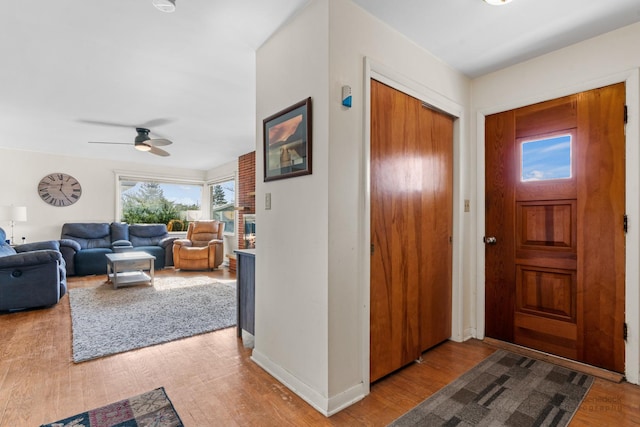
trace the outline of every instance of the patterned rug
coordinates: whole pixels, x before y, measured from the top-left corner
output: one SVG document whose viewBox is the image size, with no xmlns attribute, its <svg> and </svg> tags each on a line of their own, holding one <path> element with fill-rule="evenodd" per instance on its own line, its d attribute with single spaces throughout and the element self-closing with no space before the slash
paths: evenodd
<svg viewBox="0 0 640 427">
<path fill-rule="evenodd" d="M 517 427 L 540 426 L 567 426 L 593 383 L 594 377 L 551 364 L 511 353 L 503 350 L 498 350 L 475 367 L 393 422 L 390 426 L 512 426 Z"/>
<path fill-rule="evenodd" d="M 79 414 L 56 422 L 42 425 L 41 427 L 139 427 L 145 426 L 164 427 L 184 427 L 163 387 L 146 393 Z"/>
</svg>

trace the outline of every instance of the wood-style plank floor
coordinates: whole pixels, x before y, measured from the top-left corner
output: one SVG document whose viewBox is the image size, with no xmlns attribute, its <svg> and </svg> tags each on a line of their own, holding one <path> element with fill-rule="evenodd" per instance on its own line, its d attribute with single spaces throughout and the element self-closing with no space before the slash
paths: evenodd
<svg viewBox="0 0 640 427">
<path fill-rule="evenodd" d="M 228 426 L 384 426 L 410 409 L 492 353 L 496 348 L 473 339 L 463 343 L 447 342 L 424 354 L 422 363 L 411 365 L 375 383 L 367 398 L 327 419 L 252 362 L 249 352 L 236 337 L 235 327 L 77 364 L 71 361 L 71 328 L 68 297 L 66 296 L 53 308 L 0 315 L 0 427 L 32 427 L 66 417 L 159 387 L 163 385 L 187 427 Z M 572 422 L 571 426 L 627 426 L 640 425 L 640 387 L 624 383 L 619 384 L 597 379 Z M 69 278 L 69 288 L 96 286 L 104 282 L 104 275 L 86 278 Z M 177 272 L 166 268 L 157 275 L 209 275 L 222 278 L 234 278 L 230 272 Z"/>
</svg>

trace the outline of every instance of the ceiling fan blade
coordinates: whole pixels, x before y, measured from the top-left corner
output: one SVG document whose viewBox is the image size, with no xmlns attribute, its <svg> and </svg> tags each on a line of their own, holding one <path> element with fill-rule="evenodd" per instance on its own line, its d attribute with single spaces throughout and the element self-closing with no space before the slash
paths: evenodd
<svg viewBox="0 0 640 427">
<path fill-rule="evenodd" d="M 163 138 L 159 138 L 155 139 L 152 139 L 145 141 L 147 143 L 154 146 L 164 146 L 172 144 L 173 142 L 167 139 Z"/>
<path fill-rule="evenodd" d="M 88 141 L 88 143 L 100 144 L 104 144 L 123 145 L 133 145 L 132 143 L 120 142 L 112 142 L 94 141 Z"/>
<path fill-rule="evenodd" d="M 164 125 L 174 121 L 173 119 L 165 118 L 159 118 L 157 119 L 153 119 L 143 123 L 137 125 L 135 124 L 120 123 L 114 122 L 104 121 L 85 119 L 78 119 L 77 121 L 88 124 L 119 127 L 134 128 L 140 127 L 143 128 L 149 128 Z"/>
<path fill-rule="evenodd" d="M 112 122 L 100 121 L 94 120 L 78 119 L 79 122 L 96 125 L 110 126 L 119 127 L 123 127 L 127 128 L 136 127 L 129 124 L 116 123 Z"/>
<path fill-rule="evenodd" d="M 154 146 L 150 145 L 150 148 L 149 152 L 153 154 L 165 157 L 170 155 L 171 154 L 166 151 L 161 149 Z"/>
<path fill-rule="evenodd" d="M 160 118 L 156 119 L 153 119 L 139 125 L 138 127 L 148 128 L 152 128 L 170 123 L 174 121 L 174 119 L 164 118 Z"/>
</svg>

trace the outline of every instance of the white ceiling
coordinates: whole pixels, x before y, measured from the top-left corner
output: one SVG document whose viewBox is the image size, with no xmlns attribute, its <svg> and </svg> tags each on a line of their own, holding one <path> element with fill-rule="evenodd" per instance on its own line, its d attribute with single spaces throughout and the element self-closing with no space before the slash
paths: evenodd
<svg viewBox="0 0 640 427">
<path fill-rule="evenodd" d="M 206 170 L 231 161 L 255 148 L 255 50 L 285 21 L 309 0 L 176 0 L 177 12 L 168 14 L 156 11 L 149 0 L 4 0 L 0 23 L 0 147 Z M 354 0 L 360 5 L 447 63 L 472 78 L 640 20 L 640 0 L 516 0 L 502 7 L 492 7 L 479 0 Z M 135 127 L 147 124 L 151 129 L 151 136 L 171 139 L 175 144 L 164 147 L 172 156 L 160 157 L 134 150 L 132 146 L 88 144 L 88 141 L 134 142 Z M 89 124 L 90 121 L 126 124 L 130 127 Z"/>
</svg>

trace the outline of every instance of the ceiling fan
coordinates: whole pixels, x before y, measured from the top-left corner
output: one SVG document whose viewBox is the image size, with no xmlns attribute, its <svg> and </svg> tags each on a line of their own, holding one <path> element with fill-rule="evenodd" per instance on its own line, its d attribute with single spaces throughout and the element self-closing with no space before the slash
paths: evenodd
<svg viewBox="0 0 640 427">
<path fill-rule="evenodd" d="M 171 154 L 162 149 L 158 148 L 158 146 L 164 146 L 172 144 L 172 141 L 164 138 L 150 138 L 148 126 L 153 125 L 160 125 L 171 121 L 167 119 L 154 119 L 143 124 L 139 127 L 117 123 L 88 120 L 79 120 L 84 123 L 122 127 L 135 127 L 137 134 L 134 140 L 133 145 L 137 150 L 149 152 L 153 154 L 166 157 Z M 123 145 L 132 145 L 131 143 L 123 142 L 113 142 L 89 141 L 89 143 Z"/>
</svg>

